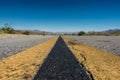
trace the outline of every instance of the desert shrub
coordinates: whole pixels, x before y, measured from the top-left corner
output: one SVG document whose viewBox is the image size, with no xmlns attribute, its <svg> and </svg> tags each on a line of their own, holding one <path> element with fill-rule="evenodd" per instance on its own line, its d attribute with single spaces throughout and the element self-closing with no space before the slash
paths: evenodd
<svg viewBox="0 0 120 80">
<path fill-rule="evenodd" d="M 80 31 L 78 34 L 78 36 L 81 36 L 87 34 L 83 31 Z"/>
<path fill-rule="evenodd" d="M 95 36 L 93 35 L 100 36 L 109 36 L 109 34 L 100 32 L 90 31 L 86 34 L 86 35 L 90 36 L 88 35 L 93 36 L 91 35 Z"/>
<path fill-rule="evenodd" d="M 13 34 L 15 34 L 15 30 L 7 23 L 4 25 L 5 26 L 1 28 L 0 31 L 4 33 Z"/>
<path fill-rule="evenodd" d="M 0 34 L 4 34 L 5 32 L 2 30 L 0 30 Z"/>
<path fill-rule="evenodd" d="M 72 33 L 72 35 L 77 35 L 74 33 Z"/>
<path fill-rule="evenodd" d="M 21 34 L 27 35 L 30 35 L 30 31 L 25 31 Z"/>
<path fill-rule="evenodd" d="M 111 35 L 120 36 L 120 32 L 116 32 Z"/>
<path fill-rule="evenodd" d="M 68 35 L 66 32 L 64 35 Z"/>
<path fill-rule="evenodd" d="M 43 31 L 42 34 L 44 37 L 47 33 Z"/>
<path fill-rule="evenodd" d="M 90 31 L 86 34 L 89 35 L 96 35 L 97 33 L 93 31 Z"/>
</svg>

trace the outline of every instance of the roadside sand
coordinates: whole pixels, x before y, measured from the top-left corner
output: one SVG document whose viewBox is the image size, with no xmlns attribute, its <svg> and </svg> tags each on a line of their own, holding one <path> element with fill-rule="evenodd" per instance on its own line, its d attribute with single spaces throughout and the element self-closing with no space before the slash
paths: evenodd
<svg viewBox="0 0 120 80">
<path fill-rule="evenodd" d="M 73 41 L 66 38 L 64 38 L 65 41 L 74 54 L 78 60 L 79 61 L 84 65 L 86 69 L 90 72 L 95 80 L 120 80 L 120 57 L 118 56 L 113 55 L 111 54 L 98 49 L 85 45 L 76 41 Z"/>
<path fill-rule="evenodd" d="M 19 53 L 17 53 L 17 54 L 10 57 L 6 58 L 2 60 L 0 60 L 0 80 L 31 80 L 35 74 L 36 72 L 39 68 L 39 67 L 47 56 L 50 51 L 54 45 L 57 39 L 57 37 L 54 38 L 49 40 L 45 42 L 33 47 L 26 50 L 27 51 L 23 51 Z"/>
</svg>

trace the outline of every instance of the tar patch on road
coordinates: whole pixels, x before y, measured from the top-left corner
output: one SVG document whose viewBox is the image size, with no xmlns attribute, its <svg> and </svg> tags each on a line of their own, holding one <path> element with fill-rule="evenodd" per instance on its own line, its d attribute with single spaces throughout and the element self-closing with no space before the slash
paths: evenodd
<svg viewBox="0 0 120 80">
<path fill-rule="evenodd" d="M 81 65 L 77 60 L 73 54 L 67 46 L 61 37 L 59 37 L 55 45 L 44 62 L 35 76 L 33 80 L 91 80 L 91 79 L 87 74 L 85 70 L 83 69 Z"/>
</svg>

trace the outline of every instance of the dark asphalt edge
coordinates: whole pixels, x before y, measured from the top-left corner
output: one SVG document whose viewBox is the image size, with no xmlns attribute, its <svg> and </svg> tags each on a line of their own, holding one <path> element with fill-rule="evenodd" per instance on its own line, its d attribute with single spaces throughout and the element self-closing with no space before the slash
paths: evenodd
<svg viewBox="0 0 120 80">
<path fill-rule="evenodd" d="M 79 60 L 75 57 L 74 52 L 72 52 L 72 50 L 68 47 L 70 50 L 73 54 L 74 56 L 79 63 L 88 76 L 89 76 L 90 80 L 95 80 L 91 72 L 87 70 L 83 63 L 82 63 L 79 61 L 78 61 Z M 64 41 L 67 46 L 68 46 L 66 42 Z M 64 39 L 63 38 L 63 40 L 64 40 Z"/>
<path fill-rule="evenodd" d="M 59 36 L 55 43 L 49 52 L 50 53 L 54 47 L 59 38 L 60 37 L 61 37 L 69 49 L 73 54 L 76 59 L 79 63 L 79 64 L 86 73 L 88 76 L 90 80 L 94 80 L 94 79 L 91 73 L 89 73 L 91 72 L 87 70 L 83 64 L 79 61 L 78 60 L 75 56 L 74 54 L 68 46 L 64 40 L 61 36 Z M 46 60 L 49 55 L 49 53 L 44 60 L 43 59 L 43 62 L 40 66 L 39 64 L 39 68 L 36 72 L 36 73 L 32 79 L 33 80 L 37 80 L 35 78 L 39 70 L 42 66 L 43 63 L 44 63 L 45 60 L 46 62 Z"/>
<path fill-rule="evenodd" d="M 90 80 L 95 80 L 93 77 L 92 73 L 86 69 L 84 65 L 80 62 L 78 62 L 82 65 L 81 66 L 88 76 L 89 76 Z"/>
<path fill-rule="evenodd" d="M 39 68 L 36 72 L 36 73 L 32 79 L 33 80 L 35 80 L 35 77 L 39 71 L 39 70 L 42 66 L 44 62 L 45 60 L 46 62 L 46 60 L 49 55 L 49 54 L 52 50 L 56 43 L 59 38 L 60 37 L 58 37 L 50 51 L 49 50 L 48 54 L 43 61 L 43 63 L 39 65 Z"/>
</svg>

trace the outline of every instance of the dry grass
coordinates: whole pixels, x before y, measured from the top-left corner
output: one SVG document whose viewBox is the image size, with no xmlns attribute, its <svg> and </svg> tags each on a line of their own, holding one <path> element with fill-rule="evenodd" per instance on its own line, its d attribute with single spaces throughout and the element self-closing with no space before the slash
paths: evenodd
<svg viewBox="0 0 120 80">
<path fill-rule="evenodd" d="M 65 41 L 76 57 L 86 68 L 86 69 L 92 73 L 94 79 L 97 80 L 120 80 L 120 57 L 118 56 L 113 55 L 109 53 L 105 52 L 95 48 L 85 45 L 76 41 L 72 41 L 68 39 L 64 38 Z"/>
<path fill-rule="evenodd" d="M 0 80 L 31 80 L 35 74 L 36 72 L 39 68 L 39 67 L 42 63 L 52 48 L 55 43 L 57 39 L 57 37 L 54 38 L 49 40 L 43 43 L 38 45 L 26 50 L 27 51 L 23 51 L 17 54 L 2 60 L 0 60 Z"/>
</svg>

